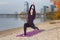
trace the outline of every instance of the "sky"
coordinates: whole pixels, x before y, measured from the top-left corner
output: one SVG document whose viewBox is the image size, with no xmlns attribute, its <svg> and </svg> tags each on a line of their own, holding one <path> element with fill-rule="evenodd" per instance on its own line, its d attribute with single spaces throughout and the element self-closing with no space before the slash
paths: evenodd
<svg viewBox="0 0 60 40">
<path fill-rule="evenodd" d="M 36 12 L 40 12 L 40 9 L 44 6 L 50 6 L 52 3 L 49 1 L 51 0 L 0 0 L 0 14 L 14 14 L 15 12 L 22 13 L 20 12 L 24 11 L 24 2 L 27 1 L 29 3 L 29 7 L 34 1 L 34 3 L 36 7 Z"/>
</svg>

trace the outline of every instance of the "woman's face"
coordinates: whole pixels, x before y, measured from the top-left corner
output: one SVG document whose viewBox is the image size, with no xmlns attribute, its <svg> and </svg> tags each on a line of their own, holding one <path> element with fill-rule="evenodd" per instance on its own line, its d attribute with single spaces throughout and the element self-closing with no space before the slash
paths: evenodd
<svg viewBox="0 0 60 40">
<path fill-rule="evenodd" d="M 31 8 L 30 13 L 33 13 L 33 9 L 32 10 Z"/>
</svg>

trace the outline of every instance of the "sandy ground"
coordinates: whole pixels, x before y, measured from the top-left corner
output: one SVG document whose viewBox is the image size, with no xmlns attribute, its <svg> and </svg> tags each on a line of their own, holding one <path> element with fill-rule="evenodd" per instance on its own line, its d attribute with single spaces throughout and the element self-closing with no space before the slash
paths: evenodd
<svg viewBox="0 0 60 40">
<path fill-rule="evenodd" d="M 23 27 L 20 28 L 14 28 L 15 29 L 5 30 L 5 31 L 2 31 L 0 32 L 0 40 L 60 40 L 60 20 L 47 21 L 47 22 L 38 23 L 38 24 L 36 24 L 36 25 L 39 29 L 44 29 L 45 31 L 42 32 L 35 35 L 31 37 L 16 37 L 19 34 L 23 33 Z M 28 28 L 27 31 L 31 31 L 31 30 L 34 30 L 32 28 Z M 54 22 L 54 23 L 51 23 L 51 22 Z M 51 24 L 50 24 L 51 23 Z"/>
</svg>

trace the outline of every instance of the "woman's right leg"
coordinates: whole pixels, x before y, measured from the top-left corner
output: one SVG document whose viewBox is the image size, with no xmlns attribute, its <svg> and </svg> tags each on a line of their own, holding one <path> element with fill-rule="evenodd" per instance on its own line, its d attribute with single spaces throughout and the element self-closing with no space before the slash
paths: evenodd
<svg viewBox="0 0 60 40">
<path fill-rule="evenodd" d="M 27 23 L 25 23 L 24 26 L 24 35 L 26 35 L 27 25 Z"/>
<path fill-rule="evenodd" d="M 29 27 L 29 23 L 25 23 L 24 26 L 24 35 L 26 35 L 27 27 Z"/>
</svg>

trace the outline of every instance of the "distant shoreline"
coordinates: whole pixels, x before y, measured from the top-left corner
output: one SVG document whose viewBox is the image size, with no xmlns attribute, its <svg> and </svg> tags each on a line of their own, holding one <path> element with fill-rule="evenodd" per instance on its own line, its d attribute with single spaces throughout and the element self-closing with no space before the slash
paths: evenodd
<svg viewBox="0 0 60 40">
<path fill-rule="evenodd" d="M 8 17 L 6 18 L 12 17 L 16 17 L 17 18 L 21 17 L 19 18 L 27 18 L 27 14 L 0 14 L 0 18 L 3 17 Z M 36 18 L 38 18 L 42 16 L 40 14 L 36 14 Z"/>
</svg>

